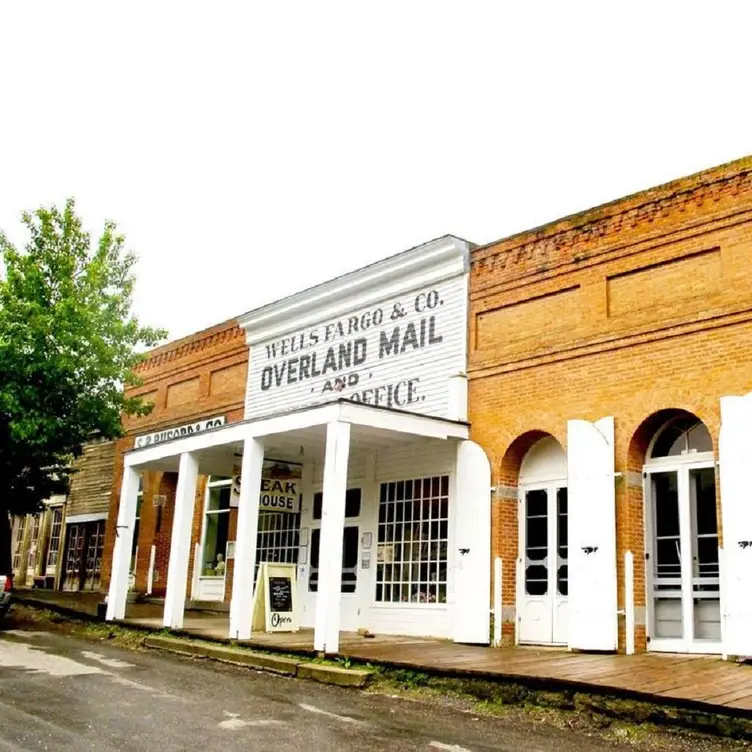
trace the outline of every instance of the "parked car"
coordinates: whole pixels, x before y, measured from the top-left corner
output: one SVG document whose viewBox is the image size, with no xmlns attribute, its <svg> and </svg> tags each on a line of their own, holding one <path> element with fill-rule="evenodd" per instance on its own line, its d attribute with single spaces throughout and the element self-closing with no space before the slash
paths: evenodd
<svg viewBox="0 0 752 752">
<path fill-rule="evenodd" d="M 11 606 L 13 585 L 12 575 L 0 575 L 0 618 L 6 615 Z"/>
</svg>

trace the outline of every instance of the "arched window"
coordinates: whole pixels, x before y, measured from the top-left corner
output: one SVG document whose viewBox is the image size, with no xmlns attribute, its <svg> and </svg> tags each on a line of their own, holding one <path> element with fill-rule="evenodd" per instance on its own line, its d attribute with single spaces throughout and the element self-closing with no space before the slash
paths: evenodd
<svg viewBox="0 0 752 752">
<path fill-rule="evenodd" d="M 680 416 L 664 426 L 656 438 L 650 454 L 651 459 L 670 457 L 677 457 L 693 453 L 708 453 L 713 451 L 713 445 L 711 437 L 706 425 L 693 416 Z"/>
</svg>

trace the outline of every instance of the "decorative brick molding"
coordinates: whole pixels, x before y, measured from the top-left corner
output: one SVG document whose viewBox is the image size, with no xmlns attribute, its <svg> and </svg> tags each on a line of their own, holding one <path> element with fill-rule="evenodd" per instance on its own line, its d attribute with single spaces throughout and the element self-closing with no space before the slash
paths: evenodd
<svg viewBox="0 0 752 752">
<path fill-rule="evenodd" d="M 688 227 L 687 211 L 732 198 L 737 209 L 740 194 L 749 193 L 748 208 L 752 208 L 752 158 L 747 158 L 628 197 L 551 223 L 535 230 L 525 232 L 475 250 L 471 266 L 471 287 L 474 293 L 499 283 L 498 277 L 501 273 L 507 281 L 574 263 L 579 263 L 595 254 L 604 253 L 603 242 L 625 231 L 646 228 L 656 222 L 668 219 Z M 701 221 L 707 221 L 704 210 Z"/>
<path fill-rule="evenodd" d="M 170 362 L 230 343 L 234 344 L 238 340 L 243 341 L 243 331 L 232 321 L 209 330 L 202 336 L 192 336 L 163 346 L 154 350 L 145 361 L 139 364 L 135 370 L 139 374 L 158 367 Z"/>
</svg>

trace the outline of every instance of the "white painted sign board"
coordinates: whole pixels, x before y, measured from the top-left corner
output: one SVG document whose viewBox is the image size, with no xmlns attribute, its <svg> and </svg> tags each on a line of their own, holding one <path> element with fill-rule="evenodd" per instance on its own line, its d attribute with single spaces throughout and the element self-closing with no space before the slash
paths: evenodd
<svg viewBox="0 0 752 752">
<path fill-rule="evenodd" d="M 174 439 L 188 436 L 225 425 L 226 420 L 226 416 L 217 416 L 212 418 L 178 426 L 147 434 L 136 437 L 134 446 L 137 449 L 165 442 Z"/>
<path fill-rule="evenodd" d="M 450 378 L 464 372 L 466 357 L 467 300 L 466 277 L 463 275 L 413 290 L 306 328 L 291 331 L 286 336 L 252 345 L 246 403 L 246 418 L 253 418 L 331 401 L 339 397 L 360 403 L 443 417 L 448 415 Z"/>
<path fill-rule="evenodd" d="M 300 512 L 301 494 L 302 465 L 270 459 L 265 459 L 263 465 L 261 485 L 259 497 L 259 511 L 280 512 L 294 514 Z M 235 470 L 232 483 L 230 507 L 239 507 L 240 489 L 242 479 L 239 473 L 240 469 L 239 465 Z"/>
<path fill-rule="evenodd" d="M 297 566 L 294 564 L 263 562 L 259 565 L 258 577 L 254 594 L 252 626 L 253 631 L 280 632 L 297 632 L 299 628 L 299 616 L 297 606 Z"/>
</svg>

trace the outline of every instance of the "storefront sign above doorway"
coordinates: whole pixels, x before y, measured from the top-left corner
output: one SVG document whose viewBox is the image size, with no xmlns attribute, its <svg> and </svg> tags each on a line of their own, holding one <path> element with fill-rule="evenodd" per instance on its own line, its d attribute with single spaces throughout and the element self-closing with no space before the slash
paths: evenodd
<svg viewBox="0 0 752 752">
<path fill-rule="evenodd" d="M 137 436 L 135 440 L 135 448 L 138 449 L 154 445 L 177 438 L 181 438 L 187 436 L 225 425 L 226 421 L 226 416 L 218 416 L 216 417 L 159 431 L 153 433 Z"/>
</svg>

